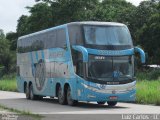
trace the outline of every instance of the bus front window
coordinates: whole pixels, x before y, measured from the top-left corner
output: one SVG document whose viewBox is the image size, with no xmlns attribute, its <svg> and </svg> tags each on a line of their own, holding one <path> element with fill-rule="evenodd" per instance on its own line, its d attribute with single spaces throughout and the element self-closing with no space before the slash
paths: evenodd
<svg viewBox="0 0 160 120">
<path fill-rule="evenodd" d="M 108 81 L 115 79 L 113 80 L 125 80 L 122 78 L 127 78 L 132 79 L 134 74 L 133 71 L 134 73 L 133 66 L 133 60 L 132 56 L 113 57 L 96 56 L 90 55 L 90 57 L 88 67 L 88 76 L 89 78 L 93 78 L 97 80 L 101 80 Z M 118 74 L 118 76 L 115 76 L 115 74 Z"/>
<path fill-rule="evenodd" d="M 85 43 L 91 45 L 131 45 L 132 47 L 132 41 L 128 28 L 124 26 L 99 26 L 101 27 L 97 26 L 84 26 L 84 33 L 85 39 Z"/>
</svg>

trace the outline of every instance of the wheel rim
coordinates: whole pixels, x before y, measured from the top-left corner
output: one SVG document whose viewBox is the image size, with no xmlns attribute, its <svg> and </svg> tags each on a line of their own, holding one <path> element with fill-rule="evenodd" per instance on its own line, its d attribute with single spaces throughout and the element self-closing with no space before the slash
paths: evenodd
<svg viewBox="0 0 160 120">
<path fill-rule="evenodd" d="M 29 99 L 30 97 L 29 92 L 29 88 L 28 90 L 27 85 L 25 89 L 26 98 Z"/>
<path fill-rule="evenodd" d="M 58 97 L 59 103 L 62 103 L 63 101 L 62 90 L 63 89 L 59 88 L 58 93 Z"/>
<path fill-rule="evenodd" d="M 31 84 L 30 89 L 30 97 L 32 101 L 34 98 L 33 92 L 33 88 Z"/>
<path fill-rule="evenodd" d="M 32 88 L 30 93 L 31 99 L 33 99 L 33 95 Z"/>
<path fill-rule="evenodd" d="M 71 104 L 72 103 L 71 92 L 70 88 L 68 88 L 67 94 L 67 98 L 68 104 Z"/>
</svg>

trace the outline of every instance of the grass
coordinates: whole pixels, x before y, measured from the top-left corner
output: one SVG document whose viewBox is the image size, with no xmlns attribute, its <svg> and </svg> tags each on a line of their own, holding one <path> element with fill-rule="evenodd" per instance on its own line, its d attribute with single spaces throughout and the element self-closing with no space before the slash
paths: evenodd
<svg viewBox="0 0 160 120">
<path fill-rule="evenodd" d="M 16 79 L 15 75 L 11 75 L 9 76 L 4 76 L 4 77 L 0 79 L 0 90 L 7 91 L 12 91 L 17 92 L 17 86 Z M 21 111 L 16 109 L 5 107 L 7 106 L 0 105 L 0 109 L 9 111 L 15 113 L 20 114 L 20 116 L 25 116 L 23 117 L 27 118 L 25 117 L 37 120 L 39 120 L 43 117 L 37 114 L 33 114 L 28 111 Z"/>
<path fill-rule="evenodd" d="M 15 77 L 2 77 L 4 78 L 0 79 L 0 90 L 7 91 L 12 91 L 17 92 L 17 88 L 16 79 Z"/>
<path fill-rule="evenodd" d="M 142 104 L 151 104 L 160 105 L 160 70 L 158 69 L 146 69 L 148 70 L 139 71 L 138 70 L 136 74 L 137 80 L 137 84 L 136 88 L 137 86 L 136 98 L 136 102 Z"/>
<path fill-rule="evenodd" d="M 160 105 L 160 80 L 151 81 L 145 80 L 141 80 L 143 81 L 138 81 L 137 84 L 136 100 L 137 103 L 146 104 L 151 104 Z"/>
<path fill-rule="evenodd" d="M 42 117 L 44 117 L 37 114 L 33 114 L 28 111 L 21 111 L 16 109 L 5 107 L 7 106 L 0 105 L 0 107 L 3 111 L 3 109 L 11 112 L 19 114 L 19 116 L 22 116 L 26 118 L 27 116 L 27 118 L 31 118 L 35 120 L 41 120 Z"/>
</svg>

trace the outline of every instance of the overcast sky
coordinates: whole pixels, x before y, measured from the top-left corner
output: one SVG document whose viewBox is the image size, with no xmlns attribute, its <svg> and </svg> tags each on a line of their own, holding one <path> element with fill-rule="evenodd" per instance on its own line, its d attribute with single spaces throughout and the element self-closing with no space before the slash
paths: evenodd
<svg viewBox="0 0 160 120">
<path fill-rule="evenodd" d="M 24 7 L 29 6 L 33 6 L 35 4 L 35 0 L 0 0 L 0 29 L 3 29 L 5 33 L 12 31 L 15 32 L 16 30 L 17 21 L 18 19 L 22 14 L 27 15 L 29 14 L 26 8 Z M 126 0 L 128 1 L 134 4 L 134 5 L 138 5 L 142 0 Z"/>
</svg>

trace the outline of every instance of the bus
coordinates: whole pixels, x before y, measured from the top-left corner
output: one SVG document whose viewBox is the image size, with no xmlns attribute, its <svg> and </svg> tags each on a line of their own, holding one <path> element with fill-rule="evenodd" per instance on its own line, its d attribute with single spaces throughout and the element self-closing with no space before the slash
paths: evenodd
<svg viewBox="0 0 160 120">
<path fill-rule="evenodd" d="M 141 63 L 145 63 L 145 55 L 144 51 L 140 48 L 133 46 L 133 42 L 129 31 L 126 25 L 120 23 L 110 22 L 83 21 L 85 22 L 73 22 L 51 28 L 27 35 L 23 36 L 18 39 L 17 46 L 17 84 L 19 92 L 25 93 L 27 99 L 33 100 L 40 99 L 44 97 L 58 98 L 58 102 L 61 104 L 76 105 L 78 101 L 89 102 L 96 102 L 99 104 L 104 104 L 107 102 L 109 106 L 115 106 L 117 102 L 124 101 L 134 101 L 135 99 L 136 90 L 135 85 L 136 85 L 135 70 L 134 60 L 136 51 L 140 55 Z"/>
</svg>

